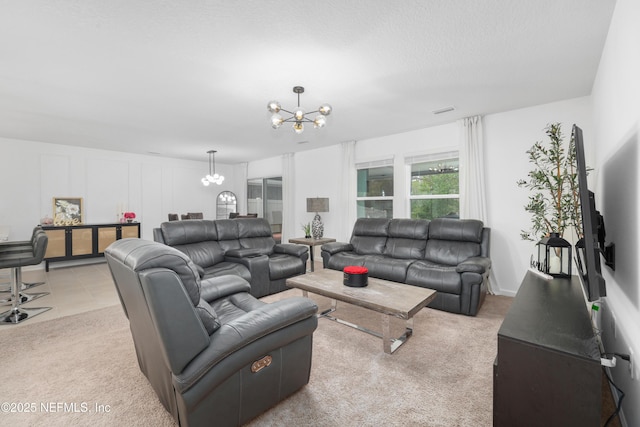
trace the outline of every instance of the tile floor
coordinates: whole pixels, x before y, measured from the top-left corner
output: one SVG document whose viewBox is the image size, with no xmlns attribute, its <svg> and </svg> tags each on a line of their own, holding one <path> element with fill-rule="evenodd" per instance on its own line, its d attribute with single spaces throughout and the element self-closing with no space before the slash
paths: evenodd
<svg viewBox="0 0 640 427">
<path fill-rule="evenodd" d="M 72 266 L 66 266 L 51 264 L 49 272 L 45 272 L 44 268 L 24 270 L 22 274 L 24 282 L 35 281 L 46 281 L 44 285 L 36 286 L 24 292 L 29 293 L 47 292 L 50 294 L 34 300 L 24 305 L 25 308 L 32 307 L 52 307 L 52 309 L 16 325 L 12 324 L 0 325 L 0 328 L 13 328 L 75 314 L 109 306 L 120 304 L 106 261 Z M 10 282 L 10 273 L 8 269 L 0 270 L 0 283 Z M 4 312 L 10 309 L 11 305 L 1 305 L 0 312 Z M 3 293 L 0 297 L 1 300 L 8 295 Z"/>
</svg>

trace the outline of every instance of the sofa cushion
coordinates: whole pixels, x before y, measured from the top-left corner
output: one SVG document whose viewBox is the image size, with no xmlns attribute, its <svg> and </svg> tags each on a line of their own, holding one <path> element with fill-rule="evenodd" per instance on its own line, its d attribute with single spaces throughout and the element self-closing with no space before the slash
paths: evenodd
<svg viewBox="0 0 640 427">
<path fill-rule="evenodd" d="M 165 245 L 174 246 L 207 241 L 213 241 L 218 240 L 217 230 L 214 221 L 208 220 L 192 220 L 188 221 L 172 221 L 162 223 L 160 227 Z"/>
<path fill-rule="evenodd" d="M 239 233 L 237 220 L 223 219 L 221 220 L 216 220 L 215 225 L 217 230 L 218 238 L 218 242 L 222 250 L 226 252 L 227 250 L 234 249 L 240 249 L 241 247 L 239 239 Z"/>
<path fill-rule="evenodd" d="M 243 238 L 262 237 L 272 237 L 272 232 L 271 227 L 269 223 L 266 219 L 262 218 L 243 218 L 234 220 L 237 225 L 238 231 L 238 238 L 243 239 Z"/>
<path fill-rule="evenodd" d="M 218 277 L 225 275 L 233 275 L 238 276 L 249 282 L 252 280 L 251 274 L 247 267 L 239 263 L 223 261 L 212 266 L 208 267 L 204 269 L 204 278 Z"/>
<path fill-rule="evenodd" d="M 328 268 L 342 271 L 344 267 L 352 265 L 357 266 L 363 266 L 365 261 L 365 255 L 356 254 L 355 252 L 341 252 L 332 256 L 328 261 Z"/>
<path fill-rule="evenodd" d="M 383 253 L 390 257 L 400 259 L 423 259 L 427 242 L 429 226 L 429 221 L 425 220 L 405 219 L 392 219 L 389 224 L 388 232 L 389 236 Z"/>
<path fill-rule="evenodd" d="M 365 257 L 364 266 L 368 268 L 369 272 L 369 277 L 373 277 L 398 282 L 404 282 L 406 277 L 407 268 L 415 261 L 411 259 L 396 259 L 381 255 L 367 255 Z"/>
<path fill-rule="evenodd" d="M 471 257 L 479 256 L 481 252 L 481 248 L 483 225 L 482 221 L 474 220 L 461 220 L 445 218 L 439 218 L 431 221 L 429 228 L 429 238 L 427 242 L 425 254 L 425 259 L 436 264 L 442 264 L 450 266 L 454 266 Z"/>
<path fill-rule="evenodd" d="M 288 278 L 300 274 L 304 273 L 306 266 L 299 257 L 295 257 L 284 254 L 274 254 L 269 257 L 269 269 L 270 281 Z"/>
<path fill-rule="evenodd" d="M 350 243 L 352 244 L 354 251 L 358 254 L 366 255 L 370 254 L 375 255 L 379 255 L 383 254 L 387 239 L 388 233 L 388 228 L 390 220 L 385 218 L 359 218 L 355 223 Z"/>
<path fill-rule="evenodd" d="M 205 268 L 212 266 L 223 261 L 224 259 L 224 252 L 217 241 L 203 241 L 203 242 L 179 245 L 174 246 L 174 247 L 187 255 L 193 262 L 202 267 Z"/>
<path fill-rule="evenodd" d="M 478 220 L 472 220 L 470 219 L 464 220 L 448 218 L 439 218 L 431 221 L 429 227 L 429 239 L 461 241 L 477 243 L 482 243 L 483 222 Z"/>
<path fill-rule="evenodd" d="M 451 266 L 439 264 L 422 260 L 424 261 L 416 261 L 409 266 L 407 270 L 407 274 L 405 283 L 428 288 L 441 292 L 459 295 L 461 292 L 461 276 L 456 270 L 456 266 Z"/>
</svg>

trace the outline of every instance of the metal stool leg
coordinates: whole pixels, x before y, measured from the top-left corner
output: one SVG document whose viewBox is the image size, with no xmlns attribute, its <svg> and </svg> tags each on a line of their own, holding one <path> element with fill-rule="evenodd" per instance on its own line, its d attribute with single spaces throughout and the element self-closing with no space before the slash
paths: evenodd
<svg viewBox="0 0 640 427">
<path fill-rule="evenodd" d="M 6 312 L 0 314 L 0 324 L 17 324 L 32 317 L 52 309 L 49 307 L 25 308 L 21 307 L 23 295 L 20 291 L 20 284 L 22 284 L 21 275 L 21 267 L 12 267 L 12 286 L 13 290 L 12 303 L 12 309 Z M 35 298 L 45 295 L 36 294 Z M 26 302 L 33 300 L 33 297 Z M 46 295 L 48 293 L 42 293 Z"/>
<path fill-rule="evenodd" d="M 18 291 L 18 304 L 20 305 L 25 304 L 43 296 L 49 295 L 49 292 L 35 293 L 26 293 Z M 0 306 L 13 304 L 15 294 L 12 289 L 12 292 L 8 296 L 4 297 L 0 297 Z"/>
<path fill-rule="evenodd" d="M 38 282 L 22 282 L 20 289 L 22 291 L 27 290 L 34 287 L 42 285 L 46 283 L 45 281 L 40 281 Z M 0 293 L 5 292 L 13 292 L 12 287 L 12 283 L 10 282 L 6 283 L 0 284 Z"/>
</svg>

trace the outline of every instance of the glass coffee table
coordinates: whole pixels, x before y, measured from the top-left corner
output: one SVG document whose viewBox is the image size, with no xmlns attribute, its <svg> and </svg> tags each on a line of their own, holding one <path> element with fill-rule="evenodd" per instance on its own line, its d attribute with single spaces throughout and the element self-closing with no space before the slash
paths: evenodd
<svg viewBox="0 0 640 427">
<path fill-rule="evenodd" d="M 383 352 L 391 354 L 407 341 L 413 332 L 413 316 L 435 298 L 437 292 L 430 289 L 369 277 L 368 286 L 359 288 L 343 286 L 343 272 L 329 269 L 323 269 L 318 271 L 293 277 L 286 280 L 287 286 L 301 289 L 305 297 L 311 292 L 331 299 L 331 307 L 318 315 L 373 335 L 383 339 Z M 348 303 L 381 313 L 382 327 L 382 333 L 342 320 L 330 315 L 336 310 L 338 301 Z M 393 339 L 390 335 L 390 322 L 391 316 L 405 320 L 406 324 L 404 333 L 399 337 Z"/>
</svg>

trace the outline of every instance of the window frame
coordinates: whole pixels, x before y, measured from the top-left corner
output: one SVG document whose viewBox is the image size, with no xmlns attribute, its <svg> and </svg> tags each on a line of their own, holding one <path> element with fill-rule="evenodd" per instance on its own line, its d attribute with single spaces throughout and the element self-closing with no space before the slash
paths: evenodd
<svg viewBox="0 0 640 427">
<path fill-rule="evenodd" d="M 355 190 L 356 194 L 355 200 L 356 208 L 356 218 L 362 218 L 359 215 L 359 202 L 376 201 L 391 201 L 391 218 L 394 218 L 395 206 L 394 200 L 396 199 L 395 192 L 396 170 L 394 162 L 394 156 L 390 157 L 386 157 L 381 159 L 355 163 L 356 177 L 356 186 Z M 390 167 L 391 169 L 392 188 L 394 189 L 393 195 L 377 196 L 358 196 L 358 186 L 357 179 L 360 170 L 369 169 L 381 168 L 384 167 Z"/>
<path fill-rule="evenodd" d="M 421 154 L 413 155 L 405 157 L 405 180 L 406 184 L 405 205 L 407 217 L 412 218 L 412 212 L 411 205 L 414 200 L 433 200 L 454 199 L 458 199 L 458 208 L 460 201 L 460 182 L 458 182 L 458 192 L 454 194 L 444 194 L 414 195 L 411 194 L 412 172 L 412 166 L 415 164 L 437 161 L 441 161 L 457 159 L 458 163 L 458 174 L 460 174 L 460 150 L 448 148 L 450 149 L 443 149 Z"/>
</svg>

